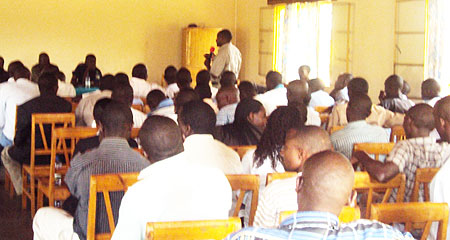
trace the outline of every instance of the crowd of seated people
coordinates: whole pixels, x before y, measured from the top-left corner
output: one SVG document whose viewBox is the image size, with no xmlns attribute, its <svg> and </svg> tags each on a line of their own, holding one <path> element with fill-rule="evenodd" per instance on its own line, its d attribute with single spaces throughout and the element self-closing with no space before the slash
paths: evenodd
<svg viewBox="0 0 450 240">
<path fill-rule="evenodd" d="M 375 181 L 386 182 L 403 173 L 406 177 L 404 202 L 410 202 L 417 168 L 441 168 L 447 172 L 450 156 L 450 97 L 441 98 L 439 83 L 433 79 L 424 80 L 421 87 L 423 103 L 414 104 L 408 97 L 408 84 L 398 75 L 389 76 L 379 98 L 380 104 L 374 103 L 368 95 L 369 84 L 365 79 L 346 73 L 339 76 L 332 92 L 328 94 L 321 79 L 309 79 L 309 69 L 306 65 L 299 68 L 299 79 L 285 82 L 281 74 L 275 71 L 268 72 L 265 79 L 266 91 L 261 93 L 255 83 L 238 80 L 232 71 L 224 71 L 217 86 L 212 86 L 210 72 L 204 69 L 195 75 L 196 85 L 192 84 L 193 74 L 186 68 L 166 67 L 163 75 L 166 87 L 148 81 L 146 65 L 139 63 L 133 67 L 131 79 L 126 73 L 104 74 L 97 68 L 95 55 L 87 55 L 84 63 L 78 65 L 69 84 L 74 88 L 97 87 L 96 91 L 83 94 L 76 108 L 72 112 L 72 106 L 58 90 L 64 87 L 63 77 L 57 66 L 51 63 L 47 54 L 43 53 L 31 72 L 19 61 L 10 62 L 7 72 L 0 67 L 0 127 L 1 160 L 18 195 L 22 194 L 22 165 L 30 163 L 31 117 L 34 113 L 74 113 L 77 126 L 98 128 L 97 135 L 79 141 L 64 180 L 71 195 L 64 208 L 45 207 L 38 210 L 33 220 L 34 239 L 87 239 L 87 217 L 89 206 L 89 181 L 90 175 L 139 172 L 138 181 L 125 192 L 111 193 L 111 201 L 116 228 L 111 239 L 146 239 L 146 222 L 227 219 L 237 199 L 225 175 L 259 175 L 259 199 L 253 226 L 230 235 L 229 239 L 301 239 L 309 237 L 317 239 L 329 239 L 347 234 L 350 238 L 410 239 L 410 234 L 378 222 L 363 220 L 339 225 L 337 218 L 343 207 L 356 199 L 353 190 L 354 172 L 363 168 Z M 384 162 L 375 160 L 365 152 L 352 150 L 355 143 L 386 143 L 390 141 L 389 128 L 401 125 L 407 139 L 397 142 Z M 439 172 L 431 185 L 431 200 L 441 202 L 449 202 L 445 173 Z M 111 232 L 105 208 L 102 202 L 97 208 L 96 229 L 98 233 Z M 267 184 L 266 179 L 270 173 L 294 172 L 296 176 Z M 244 199 L 245 208 L 240 214 L 246 227 L 249 223 L 251 198 L 247 195 Z M 295 215 L 279 223 L 281 212 L 290 210 L 299 210 Z M 317 107 L 329 108 L 328 121 L 322 120 Z M 242 157 L 232 148 L 253 146 Z M 140 128 L 138 139 L 131 139 L 132 128 Z M 38 165 L 48 164 L 49 158 L 44 157 L 37 160 Z M 424 191 L 420 190 L 419 201 L 425 201 Z M 340 126 L 344 128 L 330 134 L 332 128 Z M 133 150 L 141 147 L 143 154 Z"/>
</svg>

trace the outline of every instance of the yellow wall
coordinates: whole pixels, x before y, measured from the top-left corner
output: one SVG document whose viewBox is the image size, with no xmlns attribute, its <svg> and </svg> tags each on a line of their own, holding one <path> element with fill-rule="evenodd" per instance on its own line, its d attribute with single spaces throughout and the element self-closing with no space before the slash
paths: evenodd
<svg viewBox="0 0 450 240">
<path fill-rule="evenodd" d="M 47 52 L 50 56 L 51 61 L 59 66 L 69 80 L 73 70 L 78 63 L 84 61 L 86 53 L 94 53 L 97 57 L 97 64 L 103 73 L 115 73 L 122 70 L 130 75 L 132 66 L 139 62 L 144 62 L 149 70 L 149 80 L 159 82 L 165 67 L 170 64 L 180 67 L 181 61 L 181 37 L 182 29 L 192 22 L 202 26 L 211 27 L 228 28 L 234 31 L 235 23 L 235 2 L 231 0 L 179 0 L 175 1 L 139 0 L 63 0 L 53 1 L 31 0 L 1 0 L 0 5 L 0 10 L 2 18 L 0 22 L 0 55 L 4 57 L 6 67 L 9 62 L 18 59 L 22 60 L 29 68 L 37 62 L 38 54 L 42 51 Z"/>
</svg>

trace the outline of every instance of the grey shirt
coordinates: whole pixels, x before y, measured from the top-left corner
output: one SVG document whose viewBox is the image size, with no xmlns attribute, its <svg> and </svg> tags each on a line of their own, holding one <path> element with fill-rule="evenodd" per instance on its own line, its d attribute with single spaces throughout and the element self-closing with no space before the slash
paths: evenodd
<svg viewBox="0 0 450 240">
<path fill-rule="evenodd" d="M 77 154 L 71 162 L 71 166 L 66 174 L 65 181 L 71 194 L 79 200 L 75 214 L 73 226 L 80 239 L 86 239 L 87 227 L 87 221 L 89 202 L 89 184 L 91 175 L 100 174 L 116 173 L 139 172 L 150 164 L 148 160 L 143 157 L 137 152 L 130 148 L 126 140 L 122 138 L 104 138 L 101 142 L 98 148 L 83 154 Z M 103 194 L 99 194 L 97 200 L 96 233 L 103 233 L 109 231 L 108 222 L 103 198 Z M 117 223 L 118 217 L 118 212 L 121 200 L 124 194 L 123 192 L 114 192 L 110 194 L 115 223 Z"/>
</svg>

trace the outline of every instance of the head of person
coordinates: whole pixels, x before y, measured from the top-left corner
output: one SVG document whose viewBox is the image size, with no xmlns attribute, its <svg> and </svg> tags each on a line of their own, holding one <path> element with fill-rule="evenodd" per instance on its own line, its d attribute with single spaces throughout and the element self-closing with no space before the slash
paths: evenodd
<svg viewBox="0 0 450 240">
<path fill-rule="evenodd" d="M 120 102 L 130 107 L 132 106 L 133 98 L 133 90 L 131 86 L 129 85 L 116 85 L 111 95 L 111 99 L 115 101 Z"/>
<path fill-rule="evenodd" d="M 133 77 L 146 80 L 148 76 L 147 71 L 147 69 L 145 65 L 141 63 L 139 63 L 134 66 L 132 70 L 132 77 Z"/>
<path fill-rule="evenodd" d="M 403 125 L 405 132 L 407 138 L 425 137 L 429 136 L 430 132 L 435 128 L 435 120 L 433 114 L 433 108 L 427 104 L 422 103 L 414 106 L 409 109 L 406 113 L 404 119 Z"/>
<path fill-rule="evenodd" d="M 8 69 L 7 71 L 9 75 L 9 77 L 14 77 L 14 74 L 17 69 L 24 67 L 23 63 L 17 60 L 12 62 L 8 65 Z"/>
<path fill-rule="evenodd" d="M 42 73 L 47 72 L 54 74 L 57 78 L 58 80 L 65 81 L 65 77 L 64 73 L 60 71 L 58 67 L 54 65 L 45 65 L 42 69 L 40 74 L 44 74 Z"/>
<path fill-rule="evenodd" d="M 199 85 L 197 84 L 194 90 L 195 90 L 196 94 L 197 93 L 201 100 L 202 100 L 206 98 L 211 98 L 212 96 L 212 94 L 211 89 L 209 85 Z"/>
<path fill-rule="evenodd" d="M 307 105 L 305 103 L 301 102 L 291 102 L 287 105 L 293 107 L 294 107 L 299 111 L 300 115 L 300 125 L 302 126 L 306 124 L 307 118 L 307 114 L 308 110 L 307 109 Z"/>
<path fill-rule="evenodd" d="M 127 74 L 123 73 L 117 73 L 114 77 L 114 89 L 117 86 L 130 85 L 129 78 Z"/>
<path fill-rule="evenodd" d="M 389 76 L 385 81 L 384 86 L 385 84 L 385 89 L 386 97 L 389 98 L 398 98 L 401 91 L 403 87 L 403 79 L 399 76 L 394 74 L 394 75 Z"/>
<path fill-rule="evenodd" d="M 191 88 L 192 79 L 191 74 L 189 70 L 185 68 L 180 68 L 176 74 L 177 84 L 179 88 L 179 89 L 190 88 Z"/>
<path fill-rule="evenodd" d="M 175 83 L 176 83 L 177 79 L 176 77 L 177 73 L 177 69 L 173 66 L 169 65 L 171 66 L 166 67 L 165 71 L 164 72 L 164 79 L 168 85 Z"/>
<path fill-rule="evenodd" d="M 309 102 L 309 94 L 310 96 L 308 82 L 304 80 L 294 80 L 289 83 L 287 87 L 287 92 L 286 96 L 287 96 L 288 103 L 297 102 L 308 104 Z"/>
<path fill-rule="evenodd" d="M 368 92 L 369 86 L 367 81 L 363 78 L 359 77 L 356 77 L 349 81 L 347 88 L 348 88 L 348 93 L 350 100 L 352 95 L 357 93 L 362 94 L 366 94 L 367 96 Z"/>
<path fill-rule="evenodd" d="M 298 72 L 300 80 L 304 80 L 308 81 L 309 80 L 310 68 L 308 65 L 303 65 L 299 67 Z"/>
<path fill-rule="evenodd" d="M 225 71 L 222 75 L 220 81 L 220 86 L 222 87 L 235 86 L 237 82 L 236 76 L 233 72 L 229 71 Z"/>
<path fill-rule="evenodd" d="M 218 91 L 216 96 L 217 104 L 218 108 L 220 109 L 224 107 L 225 106 L 236 103 L 239 101 L 239 92 L 237 88 L 233 86 L 224 86 L 226 87 L 221 87 Z"/>
<path fill-rule="evenodd" d="M 438 132 L 440 136 L 443 141 L 450 142 L 450 96 L 448 96 L 443 98 L 436 103 L 434 107 L 433 114 L 435 121 L 435 125 Z"/>
<path fill-rule="evenodd" d="M 41 95 L 56 95 L 56 94 L 58 90 L 58 81 L 55 75 L 51 73 L 45 73 L 41 75 L 40 75 L 38 79 L 38 84 L 39 90 Z"/>
<path fill-rule="evenodd" d="M 217 46 L 221 47 L 221 46 L 226 44 L 230 42 L 231 42 L 232 38 L 232 34 L 231 33 L 228 29 L 226 29 L 219 31 L 217 35 L 216 42 Z"/>
<path fill-rule="evenodd" d="M 296 190 L 298 195 L 298 211 L 314 211 L 329 212 L 338 216 L 344 206 L 351 204 L 356 195 L 352 190 L 354 183 L 354 170 L 349 160 L 341 154 L 330 150 L 326 150 L 315 154 L 306 160 L 303 166 L 302 176 L 298 177 Z"/>
<path fill-rule="evenodd" d="M 422 82 L 421 87 L 421 93 L 422 99 L 427 100 L 429 100 L 435 97 L 438 97 L 440 93 L 440 84 L 434 79 L 430 78 Z"/>
<path fill-rule="evenodd" d="M 239 129 L 248 128 L 249 126 L 253 126 L 261 132 L 265 129 L 267 123 L 267 119 L 266 112 L 263 106 L 259 101 L 252 99 L 245 99 L 241 100 L 237 106 L 235 113 L 235 118 L 233 124 Z"/>
<path fill-rule="evenodd" d="M 255 86 L 251 82 L 247 81 L 241 81 L 239 84 L 238 88 L 239 90 L 239 98 L 242 102 L 243 99 L 252 98 L 257 95 Z"/>
<path fill-rule="evenodd" d="M 369 96 L 365 94 L 359 93 L 357 93 L 352 95 L 346 109 L 346 114 L 348 122 L 358 121 L 360 120 L 364 120 L 371 114 L 372 102 Z"/>
<path fill-rule="evenodd" d="M 162 101 L 166 99 L 166 97 L 164 93 L 160 90 L 158 89 L 156 89 L 149 92 L 146 97 L 147 104 L 149 107 L 151 111 L 155 110 Z"/>
<path fill-rule="evenodd" d="M 210 79 L 211 77 L 209 71 L 205 70 L 201 70 L 201 71 L 197 73 L 196 78 L 196 84 L 197 86 L 202 85 L 208 85 L 208 87 L 210 83 Z"/>
<path fill-rule="evenodd" d="M 95 55 L 91 54 L 88 54 L 85 59 L 85 63 L 88 69 L 95 69 L 96 67 L 96 59 Z"/>
<path fill-rule="evenodd" d="M 4 58 L 0 56 L 0 69 L 4 69 Z"/>
<path fill-rule="evenodd" d="M 333 149 L 332 148 L 332 144 L 329 136 L 327 132 L 321 128 L 316 126 L 304 126 L 290 129 L 286 134 L 285 142 L 283 147 L 280 153 L 283 159 L 282 163 L 286 171 L 293 171 L 300 172 L 302 171 L 304 162 L 311 156 L 319 152 Z"/>
<path fill-rule="evenodd" d="M 411 88 L 409 84 L 405 79 L 403 82 L 403 86 L 401 91 L 403 95 L 404 94 L 406 96 L 408 96 L 411 90 Z"/>
<path fill-rule="evenodd" d="M 182 134 L 179 127 L 177 125 L 172 119 L 162 116 L 149 116 L 145 121 L 142 126 L 139 132 L 139 139 L 143 149 L 151 163 L 157 162 L 176 155 L 184 151 Z"/>
<path fill-rule="evenodd" d="M 183 105 L 178 117 L 179 126 L 185 138 L 191 135 L 196 134 L 213 134 L 215 127 L 216 120 L 216 116 L 214 110 L 207 104 L 202 101 L 198 100 L 189 102 Z"/>
<path fill-rule="evenodd" d="M 289 129 L 301 126 L 301 117 L 299 111 L 295 107 L 289 106 L 284 106 L 276 108 L 269 117 L 267 121 L 266 127 L 263 132 L 254 154 L 254 163 L 258 168 L 263 164 L 266 159 L 271 159 L 271 165 L 274 169 L 282 160 L 282 157 L 280 152 L 285 140 L 286 133 Z"/>
<path fill-rule="evenodd" d="M 176 95 L 174 99 L 174 103 L 175 111 L 176 114 L 180 114 L 180 111 L 183 105 L 187 103 L 192 101 L 196 101 L 200 100 L 200 98 L 196 91 L 190 88 L 185 88 L 187 89 L 181 89 Z"/>
<path fill-rule="evenodd" d="M 115 81 L 115 77 L 113 75 L 109 74 L 106 74 L 102 76 L 99 81 L 99 89 L 103 91 L 103 90 L 107 90 L 112 91 L 114 89 Z"/>
<path fill-rule="evenodd" d="M 122 102 L 120 102 L 113 100 L 106 105 L 102 114 L 100 117 L 100 122 L 99 126 L 100 134 L 100 138 L 103 139 L 109 137 L 116 137 L 128 139 L 130 137 L 133 124 L 133 116 L 130 107 Z"/>
<path fill-rule="evenodd" d="M 346 87 L 347 87 L 348 83 L 352 80 L 353 76 L 352 74 L 348 73 L 344 73 L 339 75 L 334 87 L 336 90 L 340 90 Z"/>
<path fill-rule="evenodd" d="M 39 65 L 48 65 L 50 64 L 50 60 L 48 54 L 44 52 L 39 54 L 39 60 L 38 58 Z"/>
<path fill-rule="evenodd" d="M 315 78 L 317 79 L 313 79 L 309 81 L 308 80 L 309 89 L 310 93 L 317 92 L 315 91 L 323 90 L 325 87 L 325 85 L 321 79 Z"/>
<path fill-rule="evenodd" d="M 273 71 L 269 71 L 266 75 L 265 79 L 266 83 L 267 91 L 274 89 L 276 87 L 280 84 L 282 84 L 282 76 L 279 72 Z"/>
<path fill-rule="evenodd" d="M 24 66 L 19 68 L 14 72 L 14 79 L 16 80 L 21 78 L 22 79 L 27 79 L 29 80 L 31 75 L 29 69 Z"/>
<path fill-rule="evenodd" d="M 95 103 L 93 111 L 94 121 L 95 119 L 96 126 L 100 126 L 101 120 L 101 118 L 105 111 L 106 106 L 112 101 L 110 98 L 104 98 L 100 99 Z"/>
</svg>

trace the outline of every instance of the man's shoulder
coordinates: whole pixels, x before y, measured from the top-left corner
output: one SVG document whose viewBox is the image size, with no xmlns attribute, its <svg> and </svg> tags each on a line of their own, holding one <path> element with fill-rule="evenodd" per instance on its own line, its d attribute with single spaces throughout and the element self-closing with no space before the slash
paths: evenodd
<svg viewBox="0 0 450 240">
<path fill-rule="evenodd" d="M 297 177 L 292 177 L 290 178 L 276 180 L 270 183 L 263 191 L 264 196 L 266 197 L 273 196 L 278 197 L 282 197 L 293 196 L 296 202 L 297 198 L 296 192 L 295 190 Z"/>
<path fill-rule="evenodd" d="M 354 233 L 355 231 L 362 235 L 364 235 L 364 239 L 410 239 L 414 239 L 410 233 L 403 233 L 391 226 L 380 222 L 375 220 L 361 219 L 349 223 L 345 223 L 341 224 L 339 232 L 349 232 Z"/>
</svg>

